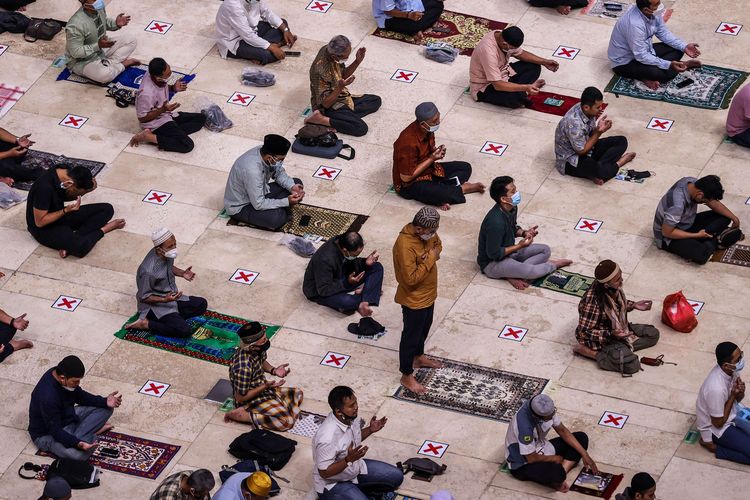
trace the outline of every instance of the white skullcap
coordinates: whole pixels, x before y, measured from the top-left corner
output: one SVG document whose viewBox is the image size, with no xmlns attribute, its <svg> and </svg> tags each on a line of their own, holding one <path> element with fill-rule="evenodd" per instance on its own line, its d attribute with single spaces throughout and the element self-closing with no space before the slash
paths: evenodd
<svg viewBox="0 0 750 500">
<path fill-rule="evenodd" d="M 160 245 L 166 241 L 173 236 L 172 232 L 166 228 L 160 228 L 152 232 L 151 239 L 155 248 Z"/>
</svg>

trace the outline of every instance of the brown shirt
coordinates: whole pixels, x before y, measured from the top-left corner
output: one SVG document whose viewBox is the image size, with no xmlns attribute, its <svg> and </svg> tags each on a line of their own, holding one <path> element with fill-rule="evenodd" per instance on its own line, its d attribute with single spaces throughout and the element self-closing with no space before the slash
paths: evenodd
<svg viewBox="0 0 750 500">
<path fill-rule="evenodd" d="M 432 180 L 432 176 L 444 177 L 445 173 L 443 168 L 435 161 L 417 178 L 408 183 L 401 180 L 401 175 L 412 176 L 419 164 L 429 157 L 435 149 L 435 139 L 433 133 L 425 134 L 418 121 L 414 121 L 407 128 L 403 130 L 394 144 L 392 176 L 395 191 L 399 191 L 402 186 L 407 186 L 417 181 Z"/>
<path fill-rule="evenodd" d="M 401 231 L 393 247 L 393 265 L 398 286 L 395 297 L 395 302 L 411 309 L 423 309 L 433 305 L 437 297 L 437 285 L 438 271 L 436 262 L 440 257 L 435 258 L 430 251 L 434 247 L 442 252 L 442 242 L 437 234 L 429 240 L 425 241 L 416 235 L 412 224 L 407 224 Z"/>
<path fill-rule="evenodd" d="M 323 46 L 318 53 L 310 68 L 310 76 L 311 106 L 313 110 L 322 109 L 324 99 L 336 90 L 336 83 L 343 78 L 342 73 L 345 68 L 343 63 L 334 62 L 330 57 L 327 51 L 327 46 Z M 330 109 L 336 110 L 345 106 L 353 110 L 354 108 L 352 97 L 347 88 L 344 88 Z"/>
</svg>

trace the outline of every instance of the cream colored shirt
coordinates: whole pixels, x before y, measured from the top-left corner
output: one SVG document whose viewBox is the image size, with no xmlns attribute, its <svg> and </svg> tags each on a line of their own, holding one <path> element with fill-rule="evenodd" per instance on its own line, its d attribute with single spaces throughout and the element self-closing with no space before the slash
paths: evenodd
<svg viewBox="0 0 750 500">
<path fill-rule="evenodd" d="M 478 44 L 472 53 L 469 72 L 470 76 L 470 91 L 474 100 L 477 100 L 477 93 L 484 90 L 491 82 L 500 81 L 507 81 L 516 74 L 510 64 L 510 57 L 515 57 L 523 51 L 519 48 L 505 52 L 499 47 L 494 34 L 503 30 L 495 30 L 487 33 Z"/>
</svg>

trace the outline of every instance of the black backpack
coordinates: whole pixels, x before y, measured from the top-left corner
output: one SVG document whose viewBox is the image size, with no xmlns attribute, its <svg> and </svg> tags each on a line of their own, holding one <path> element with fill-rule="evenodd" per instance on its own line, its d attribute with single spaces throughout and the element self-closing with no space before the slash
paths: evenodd
<svg viewBox="0 0 750 500">
<path fill-rule="evenodd" d="M 244 433 L 239 436 L 230 444 L 229 453 L 242 460 L 256 460 L 260 465 L 265 465 L 275 471 L 282 469 L 290 459 L 295 450 L 297 442 L 267 430 L 254 429 L 249 432 Z"/>
<path fill-rule="evenodd" d="M 32 43 L 38 40 L 44 40 L 48 41 L 53 39 L 55 35 L 61 31 L 63 27 L 61 23 L 53 19 L 41 19 L 34 18 L 30 22 L 24 34 L 24 40 Z"/>
<path fill-rule="evenodd" d="M 24 33 L 29 25 L 30 19 L 21 13 L 15 12 L 4 12 L 0 12 L 0 33 L 3 33 L 7 31 L 11 33 Z"/>
<path fill-rule="evenodd" d="M 69 484 L 72 489 L 88 489 L 100 486 L 99 474 L 99 470 L 88 462 L 65 459 L 57 459 L 52 462 L 47 472 L 47 479 L 57 476 L 65 480 Z"/>
</svg>

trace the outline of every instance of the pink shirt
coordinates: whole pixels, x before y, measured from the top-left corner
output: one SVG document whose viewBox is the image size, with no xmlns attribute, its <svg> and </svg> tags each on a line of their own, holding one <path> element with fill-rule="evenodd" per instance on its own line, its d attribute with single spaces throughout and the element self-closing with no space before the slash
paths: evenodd
<svg viewBox="0 0 750 500">
<path fill-rule="evenodd" d="M 516 56 L 523 51 L 519 48 L 504 53 L 500 48 L 495 38 L 495 33 L 502 31 L 496 30 L 487 33 L 481 40 L 472 53 L 469 72 L 470 74 L 470 89 L 472 97 L 477 101 L 477 93 L 484 90 L 491 82 L 500 81 L 508 81 L 510 77 L 514 76 L 515 72 L 510 66 L 510 56 Z"/>
<path fill-rule="evenodd" d="M 169 86 L 158 87 L 147 72 L 143 77 L 140 87 L 137 93 L 135 105 L 136 109 L 136 114 L 139 119 L 145 116 L 155 108 L 161 107 L 164 103 L 169 101 Z M 171 113 L 167 112 L 161 114 L 152 121 L 140 123 L 140 126 L 144 129 L 148 128 L 152 131 L 165 124 L 173 120 Z"/>
<path fill-rule="evenodd" d="M 726 126 L 727 134 L 732 137 L 750 129 L 750 83 L 737 92 L 732 101 L 729 109 Z"/>
</svg>

